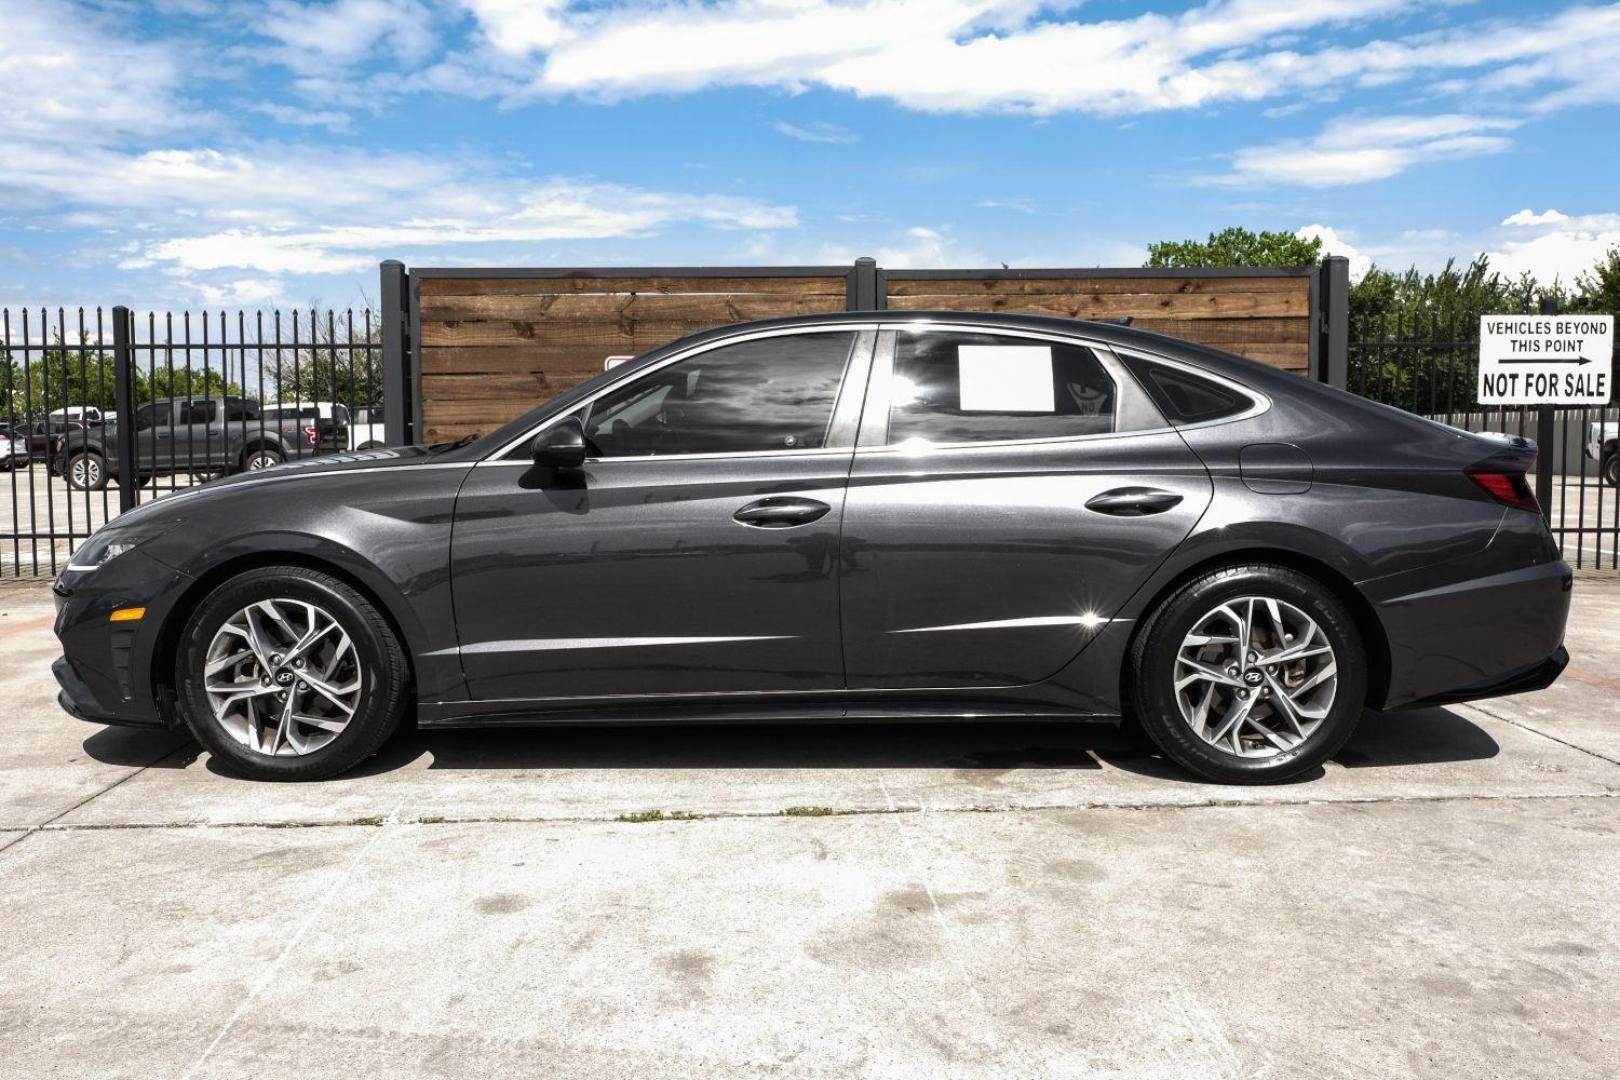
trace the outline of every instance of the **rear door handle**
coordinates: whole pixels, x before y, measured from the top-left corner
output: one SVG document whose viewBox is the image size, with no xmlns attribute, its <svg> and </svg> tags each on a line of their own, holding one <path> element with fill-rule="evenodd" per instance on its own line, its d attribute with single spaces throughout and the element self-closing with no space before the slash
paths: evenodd
<svg viewBox="0 0 1620 1080">
<path fill-rule="evenodd" d="M 1093 497 L 1084 505 L 1095 512 L 1117 516 L 1144 516 L 1168 511 L 1183 501 L 1181 495 L 1159 489 L 1140 487 L 1128 487 L 1109 490 Z"/>
<path fill-rule="evenodd" d="M 742 524 L 760 528 L 788 528 L 811 523 L 828 513 L 831 508 L 828 504 L 813 499 L 794 497 L 773 496 L 758 500 L 744 506 L 733 515 L 735 520 Z"/>
</svg>

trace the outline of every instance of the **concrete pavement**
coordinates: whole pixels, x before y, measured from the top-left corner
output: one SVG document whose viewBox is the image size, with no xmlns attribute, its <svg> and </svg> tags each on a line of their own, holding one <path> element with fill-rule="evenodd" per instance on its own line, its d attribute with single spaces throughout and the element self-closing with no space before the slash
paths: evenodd
<svg viewBox="0 0 1620 1080">
<path fill-rule="evenodd" d="M 591 728 L 401 736 L 360 774 L 309 786 L 253 784 L 223 776 L 185 739 L 84 726 L 55 710 L 48 591 L 35 587 L 0 594 L 0 1076 L 954 1076 L 969 1077 L 1614 1076 L 1620 1044 L 1620 586 L 1578 582 L 1568 676 L 1541 694 L 1365 720 L 1347 749 L 1317 777 L 1282 787 L 1240 790 L 1196 783 L 1111 730 L 1027 724 L 788 728 Z"/>
</svg>

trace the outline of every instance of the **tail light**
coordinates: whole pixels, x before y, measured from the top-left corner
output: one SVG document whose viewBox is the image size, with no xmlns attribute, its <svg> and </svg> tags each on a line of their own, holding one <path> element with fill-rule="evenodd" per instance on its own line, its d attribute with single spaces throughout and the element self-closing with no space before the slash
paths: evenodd
<svg viewBox="0 0 1620 1080">
<path fill-rule="evenodd" d="M 314 425 L 302 428 L 308 445 L 313 446 L 317 445 L 317 429 Z"/>
<path fill-rule="evenodd" d="M 1539 514 L 1543 511 L 1528 482 L 1526 473 L 1521 471 L 1505 471 L 1485 465 L 1476 465 L 1464 470 L 1466 475 L 1489 494 L 1493 500 L 1506 506 Z"/>
</svg>

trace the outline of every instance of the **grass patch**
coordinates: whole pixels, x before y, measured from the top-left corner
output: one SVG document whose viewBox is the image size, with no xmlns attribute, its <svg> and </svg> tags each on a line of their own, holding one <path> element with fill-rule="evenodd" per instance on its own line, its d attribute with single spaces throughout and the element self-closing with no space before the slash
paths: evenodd
<svg viewBox="0 0 1620 1080">
<path fill-rule="evenodd" d="M 799 817 L 813 817 L 850 815 L 857 812 L 852 810 L 844 810 L 823 806 L 791 806 L 780 811 L 780 816 Z"/>
<path fill-rule="evenodd" d="M 441 824 L 447 822 L 444 816 L 431 815 L 433 816 L 423 816 L 418 819 L 418 824 Z"/>
<path fill-rule="evenodd" d="M 659 809 L 652 809 L 643 811 L 618 814 L 615 820 L 619 822 L 635 823 L 686 820 L 698 820 L 699 814 L 680 810 L 666 811 Z"/>
<path fill-rule="evenodd" d="M 355 826 L 382 826 L 384 819 L 378 815 L 372 817 L 364 817 L 353 819 L 349 824 Z"/>
</svg>

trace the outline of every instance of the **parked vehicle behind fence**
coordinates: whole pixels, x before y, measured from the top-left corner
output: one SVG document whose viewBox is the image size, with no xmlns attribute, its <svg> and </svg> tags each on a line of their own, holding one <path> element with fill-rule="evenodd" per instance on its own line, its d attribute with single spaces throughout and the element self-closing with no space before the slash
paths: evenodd
<svg viewBox="0 0 1620 1080">
<path fill-rule="evenodd" d="M 333 418 L 291 416 L 278 419 L 252 401 L 237 396 L 158 399 L 135 410 L 136 480 L 143 484 L 152 476 L 187 474 L 205 475 L 260 470 L 289 460 L 347 449 L 347 425 Z M 123 474 L 119 434 L 121 420 L 68 433 L 60 452 L 60 470 L 74 488 L 96 490 Z"/>
<path fill-rule="evenodd" d="M 294 418 L 302 420 L 319 419 L 346 426 L 348 433 L 347 450 L 375 450 L 384 445 L 384 415 L 381 406 L 358 406 L 352 409 L 339 402 L 300 402 L 267 404 L 262 410 L 265 418 L 276 420 Z"/>
<path fill-rule="evenodd" d="M 1599 463 L 1599 475 L 1611 486 L 1620 487 L 1620 422 L 1610 421 L 1590 422 L 1585 448 L 1587 457 Z"/>
</svg>

